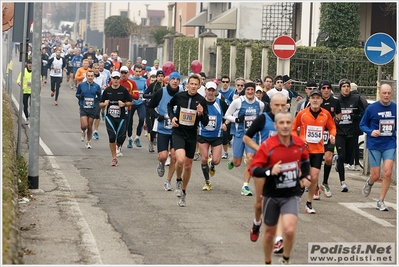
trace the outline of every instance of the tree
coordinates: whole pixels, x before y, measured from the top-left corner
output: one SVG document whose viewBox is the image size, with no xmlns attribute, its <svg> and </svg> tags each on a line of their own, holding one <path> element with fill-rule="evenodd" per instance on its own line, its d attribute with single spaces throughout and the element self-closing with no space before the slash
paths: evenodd
<svg viewBox="0 0 399 267">
<path fill-rule="evenodd" d="M 359 3 L 332 3 L 322 3 L 320 9 L 320 33 L 328 33 L 328 39 L 325 41 L 319 41 L 317 45 L 326 46 L 332 48 L 336 48 L 340 46 L 351 47 L 358 47 L 359 43 L 360 29 Z"/>
<path fill-rule="evenodd" d="M 171 30 L 164 26 L 160 26 L 151 32 L 151 34 L 154 38 L 157 45 L 158 45 L 162 44 L 164 40 L 163 39 L 165 35 L 169 34 L 169 33 L 173 34 L 176 32 L 173 30 Z"/>
<path fill-rule="evenodd" d="M 130 36 L 133 32 L 133 28 L 135 24 L 128 18 L 123 16 L 110 16 L 105 20 L 104 25 L 104 34 L 109 37 L 126 37 Z"/>
</svg>

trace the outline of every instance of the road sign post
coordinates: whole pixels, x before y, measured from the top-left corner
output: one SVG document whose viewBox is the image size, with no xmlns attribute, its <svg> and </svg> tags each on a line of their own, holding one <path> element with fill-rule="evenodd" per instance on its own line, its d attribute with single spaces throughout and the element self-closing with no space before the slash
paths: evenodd
<svg viewBox="0 0 399 267">
<path fill-rule="evenodd" d="M 289 66 L 287 70 L 285 67 L 285 62 L 288 60 L 295 54 L 296 50 L 296 44 L 294 40 L 294 39 L 289 36 L 285 35 L 281 36 L 277 37 L 274 41 L 272 45 L 272 50 L 275 55 L 279 59 L 277 64 L 280 65 L 281 63 L 281 75 L 285 75 L 285 74 L 289 75 Z M 276 68 L 279 69 L 279 66 Z"/>
<path fill-rule="evenodd" d="M 375 33 L 368 38 L 365 44 L 364 50 L 367 58 L 371 63 L 378 65 L 377 82 L 376 100 L 379 101 L 379 92 L 381 84 L 381 77 L 382 75 L 381 66 L 387 64 L 392 61 L 395 56 L 396 52 L 396 44 L 393 38 L 389 35 L 385 33 Z M 369 163 L 367 155 L 366 143 L 366 139 L 365 137 L 364 146 L 364 158 L 363 167 L 364 165 L 363 174 L 366 175 L 369 173 Z"/>
</svg>

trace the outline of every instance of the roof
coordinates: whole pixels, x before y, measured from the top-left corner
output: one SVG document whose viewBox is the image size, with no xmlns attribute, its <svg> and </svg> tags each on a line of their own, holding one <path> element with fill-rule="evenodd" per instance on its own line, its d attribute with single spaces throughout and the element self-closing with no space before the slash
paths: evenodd
<svg viewBox="0 0 399 267">
<path fill-rule="evenodd" d="M 147 10 L 147 17 L 150 18 L 165 18 L 165 11 L 163 10 Z"/>
</svg>

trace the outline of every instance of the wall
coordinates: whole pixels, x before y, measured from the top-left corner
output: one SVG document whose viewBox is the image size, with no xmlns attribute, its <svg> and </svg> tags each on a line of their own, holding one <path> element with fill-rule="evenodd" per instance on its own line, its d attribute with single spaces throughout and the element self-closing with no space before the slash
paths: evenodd
<svg viewBox="0 0 399 267">
<path fill-rule="evenodd" d="M 261 39 L 262 19 L 262 8 L 263 4 L 262 2 L 250 3 L 243 2 L 233 3 L 232 7 L 237 7 L 237 38 L 254 39 Z"/>
<path fill-rule="evenodd" d="M 199 10 L 197 11 L 196 5 L 198 5 L 194 2 L 177 2 L 176 5 L 175 10 L 176 14 L 175 19 L 176 19 L 175 24 L 175 28 L 176 32 L 182 33 L 186 36 L 194 36 L 195 34 L 195 28 L 197 27 L 185 27 L 181 26 L 183 25 L 189 20 L 201 12 Z M 180 14 L 181 16 L 181 24 L 180 21 Z"/>
</svg>

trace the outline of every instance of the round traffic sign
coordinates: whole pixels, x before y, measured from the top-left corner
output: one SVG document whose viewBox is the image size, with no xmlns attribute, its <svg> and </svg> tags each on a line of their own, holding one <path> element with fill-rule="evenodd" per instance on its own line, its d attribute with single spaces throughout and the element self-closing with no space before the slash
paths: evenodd
<svg viewBox="0 0 399 267">
<path fill-rule="evenodd" d="M 396 44 L 393 38 L 389 35 L 385 33 L 375 33 L 367 39 L 364 48 L 365 54 L 368 60 L 374 64 L 379 65 L 384 65 L 390 62 L 394 57 L 396 53 Z"/>
<path fill-rule="evenodd" d="M 294 39 L 289 36 L 285 35 L 284 35 L 277 37 L 274 41 L 272 47 L 273 52 L 276 56 L 277 57 L 281 59 L 288 59 L 292 57 L 295 54 L 296 50 L 296 45 Z"/>
</svg>

